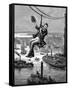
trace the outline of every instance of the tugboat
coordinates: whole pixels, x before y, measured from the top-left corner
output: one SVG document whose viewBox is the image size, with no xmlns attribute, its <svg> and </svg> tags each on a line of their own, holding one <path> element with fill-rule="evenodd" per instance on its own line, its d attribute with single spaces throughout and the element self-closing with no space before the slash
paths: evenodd
<svg viewBox="0 0 69 90">
<path fill-rule="evenodd" d="M 18 61 L 14 61 L 14 67 L 17 68 L 33 68 L 34 64 L 31 62 L 32 63 L 28 63 L 25 61 L 20 60 Z"/>
<path fill-rule="evenodd" d="M 62 68 L 66 67 L 66 58 L 64 56 L 57 54 L 51 57 L 52 56 L 43 56 L 43 58 L 42 58 L 44 62 L 45 62 L 54 67 L 58 68 Z"/>
</svg>

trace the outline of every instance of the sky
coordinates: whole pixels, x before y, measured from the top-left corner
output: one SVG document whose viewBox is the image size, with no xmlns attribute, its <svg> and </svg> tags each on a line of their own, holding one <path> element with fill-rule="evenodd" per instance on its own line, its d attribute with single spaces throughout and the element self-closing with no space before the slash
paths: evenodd
<svg viewBox="0 0 69 90">
<path fill-rule="evenodd" d="M 32 32 L 32 33 L 36 32 L 35 26 L 37 23 L 38 27 L 40 23 L 40 19 L 41 19 L 40 17 L 41 16 L 36 13 L 31 9 L 30 8 L 29 6 L 17 5 L 15 5 L 15 32 L 17 33 Z M 48 32 L 51 33 L 64 33 L 64 29 L 65 25 L 64 20 L 65 22 L 65 18 L 56 20 L 54 20 L 46 18 L 42 18 L 42 21 L 43 25 L 44 23 L 48 23 Z M 65 8 L 61 8 L 51 7 L 40 7 L 38 6 L 39 9 L 43 11 L 43 12 L 48 14 L 53 17 L 63 17 L 65 13 Z M 32 23 L 31 20 L 31 16 L 34 16 L 36 19 L 36 23 Z M 35 10 L 36 10 L 34 6 L 32 6 Z"/>
</svg>

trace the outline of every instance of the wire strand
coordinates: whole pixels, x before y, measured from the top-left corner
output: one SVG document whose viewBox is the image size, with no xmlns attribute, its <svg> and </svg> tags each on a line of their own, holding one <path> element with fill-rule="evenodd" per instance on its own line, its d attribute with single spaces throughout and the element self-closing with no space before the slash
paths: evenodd
<svg viewBox="0 0 69 90">
<path fill-rule="evenodd" d="M 35 6 L 34 6 L 38 11 L 37 11 L 30 6 L 29 6 L 32 10 L 35 11 L 37 14 L 42 15 L 45 18 L 56 20 L 56 19 L 63 19 L 64 18 L 64 16 L 63 17 L 53 17 L 45 13 L 41 10 Z M 42 14 L 40 14 L 38 11 L 40 11 Z M 43 14 L 44 14 L 44 15 Z"/>
<path fill-rule="evenodd" d="M 32 10 L 36 12 L 37 14 L 41 15 L 43 15 L 39 13 L 30 6 L 29 6 Z"/>
<path fill-rule="evenodd" d="M 64 16 L 62 17 L 53 17 L 45 13 L 41 10 L 35 6 L 35 8 L 45 15 L 46 15 L 52 19 L 60 19 L 64 18 Z"/>
</svg>

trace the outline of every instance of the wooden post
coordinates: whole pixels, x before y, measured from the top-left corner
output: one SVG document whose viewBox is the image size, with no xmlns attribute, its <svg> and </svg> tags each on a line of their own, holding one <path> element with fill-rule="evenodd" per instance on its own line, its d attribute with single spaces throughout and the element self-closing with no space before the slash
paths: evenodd
<svg viewBox="0 0 69 90">
<path fill-rule="evenodd" d="M 41 78 L 43 78 L 43 62 L 41 60 Z"/>
</svg>

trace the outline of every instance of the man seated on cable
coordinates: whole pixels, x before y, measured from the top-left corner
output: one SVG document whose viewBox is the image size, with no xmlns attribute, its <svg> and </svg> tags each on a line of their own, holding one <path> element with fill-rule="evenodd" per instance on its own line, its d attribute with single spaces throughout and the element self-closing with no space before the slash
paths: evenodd
<svg viewBox="0 0 69 90">
<path fill-rule="evenodd" d="M 39 48 L 44 46 L 46 43 L 44 40 L 45 36 L 48 34 L 47 27 L 48 29 L 48 24 L 46 22 L 42 27 L 38 27 L 36 24 L 35 28 L 37 29 L 37 33 L 35 34 L 33 34 L 33 38 L 30 42 L 30 50 L 27 56 L 27 57 L 31 57 L 29 58 L 34 57 L 34 47 L 36 44 Z"/>
</svg>

